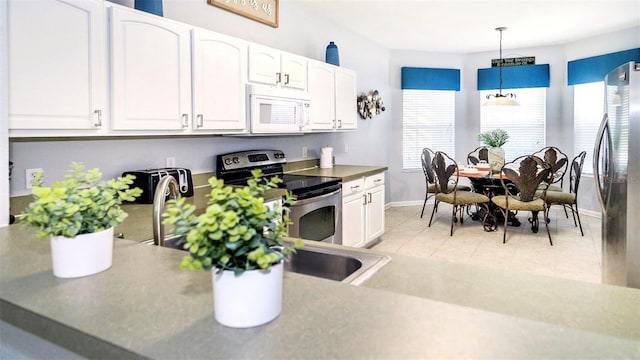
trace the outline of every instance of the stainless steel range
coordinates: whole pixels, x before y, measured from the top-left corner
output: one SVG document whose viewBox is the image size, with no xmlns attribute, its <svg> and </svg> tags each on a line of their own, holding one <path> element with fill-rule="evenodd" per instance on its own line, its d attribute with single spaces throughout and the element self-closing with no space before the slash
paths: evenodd
<svg viewBox="0 0 640 360">
<path fill-rule="evenodd" d="M 289 236 L 294 237 L 337 244 L 342 244 L 341 228 L 342 209 L 341 178 L 284 174 L 284 165 L 287 161 L 284 153 L 279 150 L 251 150 L 218 155 L 216 159 L 216 177 L 231 185 L 244 185 L 248 179 L 252 178 L 251 170 L 257 168 L 261 169 L 265 177 L 278 176 L 283 180 L 281 187 L 291 191 L 296 198 L 291 207 L 290 217 L 293 224 L 289 226 Z"/>
</svg>

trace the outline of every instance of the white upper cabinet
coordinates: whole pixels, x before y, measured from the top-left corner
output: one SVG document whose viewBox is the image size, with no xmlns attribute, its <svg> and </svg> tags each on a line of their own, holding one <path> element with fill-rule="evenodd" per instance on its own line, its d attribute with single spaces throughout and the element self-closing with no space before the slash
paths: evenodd
<svg viewBox="0 0 640 360">
<path fill-rule="evenodd" d="M 8 0 L 8 111 L 10 135 L 15 136 L 22 129 L 42 129 L 47 130 L 82 129 L 79 134 L 89 134 L 101 128 L 106 102 L 106 68 L 104 56 L 105 47 L 104 28 L 104 10 L 102 1 L 64 1 L 58 0 L 40 1 Z"/>
<path fill-rule="evenodd" d="M 312 99 L 312 130 L 352 130 L 357 128 L 357 103 L 356 74 L 354 71 L 318 61 L 310 61 L 308 65 L 308 91 Z"/>
<path fill-rule="evenodd" d="M 111 50 L 112 130 L 177 130 L 189 128 L 191 113 L 191 81 L 190 28 L 185 25 L 156 16 L 142 13 L 137 11 L 113 6 L 111 10 Z"/>
<path fill-rule="evenodd" d="M 209 130 L 236 131 L 240 132 L 246 129 L 246 96 L 247 43 L 239 39 L 200 29 L 193 29 L 192 34 L 193 90 L 193 102 L 194 116 L 193 127 L 194 131 Z"/>
<path fill-rule="evenodd" d="M 307 90 L 307 59 L 303 57 L 287 53 L 271 48 L 254 44 L 249 45 L 249 81 L 273 85 L 277 84 L 286 87 Z"/>
<path fill-rule="evenodd" d="M 312 130 L 333 130 L 336 124 L 335 111 L 335 66 L 317 61 L 309 61 L 308 70 L 308 92 L 312 99 L 311 126 Z"/>
<path fill-rule="evenodd" d="M 352 130 L 357 128 L 357 90 L 356 75 L 355 71 L 346 68 L 336 67 L 335 70 L 335 98 L 336 116 L 337 124 L 336 128 L 339 130 Z"/>
</svg>

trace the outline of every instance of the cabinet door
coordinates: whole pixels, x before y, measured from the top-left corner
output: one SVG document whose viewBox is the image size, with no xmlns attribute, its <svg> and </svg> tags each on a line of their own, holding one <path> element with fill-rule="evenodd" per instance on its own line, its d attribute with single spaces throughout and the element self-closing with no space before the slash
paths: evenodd
<svg viewBox="0 0 640 360">
<path fill-rule="evenodd" d="M 305 90 L 307 90 L 307 59 L 303 57 L 291 54 L 283 53 L 281 57 L 281 65 L 282 77 L 281 81 L 283 86 Z"/>
<path fill-rule="evenodd" d="M 357 128 L 357 101 L 356 78 L 356 74 L 354 71 L 344 68 L 336 67 L 335 72 L 335 95 L 337 127 L 338 130 L 349 130 Z"/>
<path fill-rule="evenodd" d="M 249 48 L 249 81 L 274 85 L 281 80 L 280 63 L 280 51 L 272 48 L 252 44 Z"/>
<path fill-rule="evenodd" d="M 343 198 L 342 207 L 342 245 L 357 247 L 363 246 L 365 241 L 365 214 L 364 195 L 363 191 Z"/>
<path fill-rule="evenodd" d="M 8 108 L 9 129 L 95 129 L 100 127 L 101 115 L 104 109 L 106 91 L 104 50 L 106 46 L 104 35 L 104 11 L 102 1 L 63 1 L 59 0 L 39 1 L 8 0 Z"/>
<path fill-rule="evenodd" d="M 246 129 L 246 109 L 245 105 L 246 89 L 247 44 L 241 40 L 220 34 L 199 29 L 194 29 L 192 33 L 193 89 L 193 106 L 194 130 L 236 130 L 240 131 Z"/>
<path fill-rule="evenodd" d="M 112 103 L 112 128 L 116 130 L 172 130 L 188 128 L 191 110 L 191 87 L 189 30 L 187 26 L 156 16 L 144 14 L 137 11 L 112 7 L 111 19 Z"/>
<path fill-rule="evenodd" d="M 385 198 L 384 186 L 378 186 L 368 190 L 367 191 L 366 225 L 367 223 L 366 234 L 366 241 L 368 242 L 377 238 L 383 234 L 385 230 L 384 212 Z"/>
<path fill-rule="evenodd" d="M 330 130 L 334 128 L 335 120 L 335 102 L 334 79 L 334 66 L 319 62 L 313 61 L 309 61 L 308 68 L 308 91 L 311 98 L 311 126 L 312 130 Z"/>
</svg>

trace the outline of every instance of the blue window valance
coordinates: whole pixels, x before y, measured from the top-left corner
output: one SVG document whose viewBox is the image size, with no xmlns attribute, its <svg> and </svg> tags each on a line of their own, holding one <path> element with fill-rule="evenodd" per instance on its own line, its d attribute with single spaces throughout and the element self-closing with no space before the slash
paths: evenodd
<svg viewBox="0 0 640 360">
<path fill-rule="evenodd" d="M 401 67 L 401 85 L 402 89 L 427 90 L 451 90 L 460 91 L 460 69 L 433 68 Z"/>
<path fill-rule="evenodd" d="M 550 86 L 549 64 L 542 64 L 540 65 L 510 66 L 502 67 L 502 77 L 503 81 L 502 88 L 505 89 L 524 88 L 546 87 Z M 500 67 L 478 69 L 477 79 L 478 81 L 477 90 L 488 90 L 499 89 L 500 76 L 499 75 Z"/>
<path fill-rule="evenodd" d="M 618 66 L 631 61 L 640 62 L 640 47 L 634 49 L 626 50 L 592 57 L 569 61 L 567 67 L 567 73 L 568 85 L 575 85 L 579 84 L 599 81 L 603 81 L 606 74 Z"/>
</svg>

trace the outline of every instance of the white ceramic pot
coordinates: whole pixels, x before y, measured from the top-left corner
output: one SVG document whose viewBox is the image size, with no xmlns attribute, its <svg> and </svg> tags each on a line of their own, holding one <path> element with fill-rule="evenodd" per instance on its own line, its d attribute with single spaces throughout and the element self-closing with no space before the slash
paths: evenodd
<svg viewBox="0 0 640 360">
<path fill-rule="evenodd" d="M 113 243 L 113 227 L 100 232 L 78 235 L 73 238 L 68 238 L 61 236 L 50 237 L 53 272 L 56 277 L 63 278 L 72 278 L 86 276 L 98 273 L 111 267 L 112 263 Z"/>
<path fill-rule="evenodd" d="M 496 173 L 500 172 L 505 162 L 505 153 L 503 148 L 499 147 L 493 147 L 488 149 L 488 158 L 490 167 L 493 173 Z"/>
<path fill-rule="evenodd" d="M 217 274 L 215 269 L 211 269 L 212 275 L 215 319 L 223 325 L 236 328 L 244 328 L 257 326 L 270 322 L 281 313 L 282 303 L 283 264 L 282 262 L 265 270 L 259 270 L 245 271 L 241 276 L 235 276 L 233 271 L 225 270 Z"/>
</svg>

